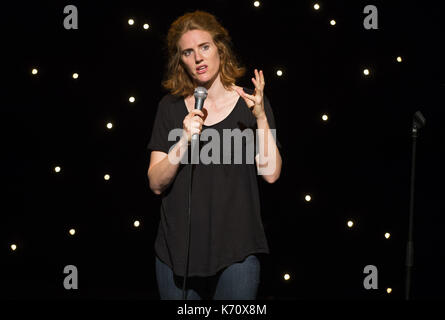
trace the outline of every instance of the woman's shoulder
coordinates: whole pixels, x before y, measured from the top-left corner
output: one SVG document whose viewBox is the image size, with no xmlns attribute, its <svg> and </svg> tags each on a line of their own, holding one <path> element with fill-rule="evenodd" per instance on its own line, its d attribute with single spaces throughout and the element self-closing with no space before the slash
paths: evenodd
<svg viewBox="0 0 445 320">
<path fill-rule="evenodd" d="M 158 106 L 158 110 L 163 114 L 167 116 L 179 116 L 183 110 L 184 106 L 184 99 L 181 97 L 176 96 L 169 93 L 163 96 L 159 101 Z"/>
<path fill-rule="evenodd" d="M 178 104 L 180 102 L 181 102 L 182 97 L 175 96 L 169 93 L 167 93 L 160 99 L 159 104 L 161 106 L 170 106 Z"/>
</svg>

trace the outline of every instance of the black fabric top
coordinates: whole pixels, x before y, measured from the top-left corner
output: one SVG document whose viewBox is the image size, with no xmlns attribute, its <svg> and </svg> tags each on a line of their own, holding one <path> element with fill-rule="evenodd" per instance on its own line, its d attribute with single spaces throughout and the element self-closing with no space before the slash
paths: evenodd
<svg viewBox="0 0 445 320">
<path fill-rule="evenodd" d="M 270 253 L 261 220 L 258 179 L 262 179 L 257 173 L 254 158 L 247 159 L 247 147 L 256 142 L 255 130 L 257 126 L 256 120 L 243 99 L 239 98 L 234 108 L 226 118 L 211 126 L 203 126 L 200 139 L 207 128 L 217 130 L 221 142 L 220 163 L 200 164 L 193 164 L 193 171 L 191 205 L 191 232 L 188 276 L 208 276 L 213 275 L 223 268 L 242 260 L 250 254 L 259 253 Z M 181 276 L 185 275 L 186 244 L 188 208 L 188 195 L 191 164 L 180 164 L 177 174 L 170 186 L 161 195 L 160 222 L 155 243 L 156 254 L 165 263 L 170 266 L 175 274 Z M 183 120 L 188 113 L 184 99 L 168 94 L 162 98 L 159 104 L 148 149 L 168 153 L 170 149 L 179 139 L 168 141 L 168 135 L 171 129 L 183 127 Z M 243 138 L 243 164 L 234 164 L 233 146 L 230 164 L 223 164 L 223 129 L 238 129 L 243 132 L 248 128 L 252 129 L 254 139 Z M 265 96 L 265 110 L 270 129 L 276 129 L 271 105 Z M 199 146 L 200 151 L 208 142 L 201 140 Z M 245 89 L 249 94 L 253 91 Z M 191 153 L 189 145 L 189 160 Z M 277 146 L 281 147 L 277 140 Z"/>
</svg>

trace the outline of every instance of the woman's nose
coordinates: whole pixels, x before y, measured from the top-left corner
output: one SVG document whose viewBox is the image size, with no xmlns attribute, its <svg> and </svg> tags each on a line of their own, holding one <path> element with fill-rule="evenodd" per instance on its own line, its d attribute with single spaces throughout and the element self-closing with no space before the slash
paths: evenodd
<svg viewBox="0 0 445 320">
<path fill-rule="evenodd" d="M 200 55 L 199 50 L 195 55 L 195 62 L 198 63 L 203 60 L 201 54 Z"/>
</svg>

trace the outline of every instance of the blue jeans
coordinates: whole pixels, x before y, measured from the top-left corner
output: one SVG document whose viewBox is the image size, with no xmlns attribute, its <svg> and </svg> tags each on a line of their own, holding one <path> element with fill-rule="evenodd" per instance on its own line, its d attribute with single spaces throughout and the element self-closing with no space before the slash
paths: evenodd
<svg viewBox="0 0 445 320">
<path fill-rule="evenodd" d="M 213 276 L 205 277 L 188 277 L 186 281 L 186 294 L 187 300 L 200 300 L 204 299 L 225 300 L 253 300 L 256 298 L 260 277 L 260 263 L 258 259 L 255 255 L 250 255 L 244 261 L 230 265 Z M 155 268 L 156 266 L 156 277 L 161 300 L 178 300 L 182 299 L 183 277 L 175 275 L 169 266 L 165 264 L 156 256 Z"/>
</svg>

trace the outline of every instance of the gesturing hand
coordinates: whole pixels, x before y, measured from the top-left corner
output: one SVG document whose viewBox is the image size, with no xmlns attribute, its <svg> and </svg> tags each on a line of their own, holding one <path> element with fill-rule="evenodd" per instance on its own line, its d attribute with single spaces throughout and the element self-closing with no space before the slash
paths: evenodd
<svg viewBox="0 0 445 320">
<path fill-rule="evenodd" d="M 249 108 L 252 112 L 256 119 L 265 117 L 264 102 L 264 89 L 265 83 L 264 76 L 262 70 L 258 71 L 256 68 L 254 71 L 256 77 L 251 79 L 255 87 L 255 91 L 254 91 L 253 95 L 248 94 L 244 92 L 242 88 L 236 89 L 237 93 L 243 98 Z"/>
</svg>

